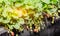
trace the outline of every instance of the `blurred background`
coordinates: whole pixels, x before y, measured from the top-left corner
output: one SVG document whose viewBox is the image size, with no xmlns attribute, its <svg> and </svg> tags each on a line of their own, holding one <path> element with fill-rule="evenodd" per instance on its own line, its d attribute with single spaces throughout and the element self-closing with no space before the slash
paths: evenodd
<svg viewBox="0 0 60 36">
<path fill-rule="evenodd" d="M 60 36 L 60 0 L 0 0 L 0 27 L 1 29 L 0 34 L 1 32 L 0 36 Z M 3 32 L 3 33 L 2 34 L 2 32 Z"/>
</svg>

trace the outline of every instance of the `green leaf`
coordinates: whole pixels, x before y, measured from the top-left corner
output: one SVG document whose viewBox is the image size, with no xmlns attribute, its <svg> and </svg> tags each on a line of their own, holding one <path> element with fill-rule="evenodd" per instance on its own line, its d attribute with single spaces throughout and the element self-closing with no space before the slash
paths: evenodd
<svg viewBox="0 0 60 36">
<path fill-rule="evenodd" d="M 18 0 L 8 0 L 11 2 L 16 2 Z"/>
<path fill-rule="evenodd" d="M 13 26 L 15 25 L 8 25 L 9 29 L 13 29 Z"/>
<path fill-rule="evenodd" d="M 23 18 L 21 18 L 18 20 L 18 24 L 24 24 L 25 23 Z"/>
<path fill-rule="evenodd" d="M 52 10 L 51 8 L 51 12 L 57 12 L 57 8 L 53 8 Z"/>
<path fill-rule="evenodd" d="M 1 18 L 0 16 L 0 22 L 4 21 L 3 20 L 2 16 Z"/>
<path fill-rule="evenodd" d="M 58 0 L 58 8 L 60 8 L 60 0 Z"/>
<path fill-rule="evenodd" d="M 36 13 L 34 16 L 38 18 L 39 17 L 39 13 Z"/>
<path fill-rule="evenodd" d="M 19 7 L 23 5 L 23 3 L 15 3 L 15 7 Z"/>
<path fill-rule="evenodd" d="M 52 5 L 53 4 L 56 4 L 58 0 L 51 0 Z"/>
<path fill-rule="evenodd" d="M 24 0 L 24 4 L 28 4 L 29 0 Z"/>
<path fill-rule="evenodd" d="M 4 0 L 0 0 L 0 3 L 4 2 L 2 1 Z"/>
<path fill-rule="evenodd" d="M 1 13 L 3 10 L 1 6 L 0 11 Z"/>
<path fill-rule="evenodd" d="M 47 4 L 51 3 L 50 2 L 50 0 L 40 0 L 43 2 Z"/>
<path fill-rule="evenodd" d="M 4 20 L 3 19 L 3 23 L 7 23 L 6 24 L 10 22 L 10 20 L 8 19 Z"/>
<path fill-rule="evenodd" d="M 15 29 L 19 29 L 20 27 L 20 25 L 19 24 L 15 24 L 14 27 Z"/>
<path fill-rule="evenodd" d="M 5 12 L 3 12 L 2 15 L 3 17 L 7 17 L 7 13 Z"/>
<path fill-rule="evenodd" d="M 7 6 L 11 4 L 10 3 L 8 0 L 4 0 L 4 2 Z"/>
</svg>

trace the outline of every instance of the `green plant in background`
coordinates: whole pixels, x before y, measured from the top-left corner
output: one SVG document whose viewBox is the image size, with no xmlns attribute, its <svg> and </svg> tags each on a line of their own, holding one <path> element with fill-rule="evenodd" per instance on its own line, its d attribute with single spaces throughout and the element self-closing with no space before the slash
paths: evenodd
<svg viewBox="0 0 60 36">
<path fill-rule="evenodd" d="M 51 16 L 52 14 L 50 13 L 54 12 L 57 12 L 58 7 L 57 3 L 58 5 L 58 0 L 0 0 L 0 24 L 7 27 L 7 28 L 12 29 L 13 29 L 13 27 L 17 29 L 22 28 L 20 26 L 25 23 L 28 24 L 33 25 L 31 24 L 35 24 L 39 25 L 40 23 L 41 20 L 42 22 L 41 17 L 42 19 L 42 14 L 41 13 L 45 11 L 47 11 Z"/>
</svg>

